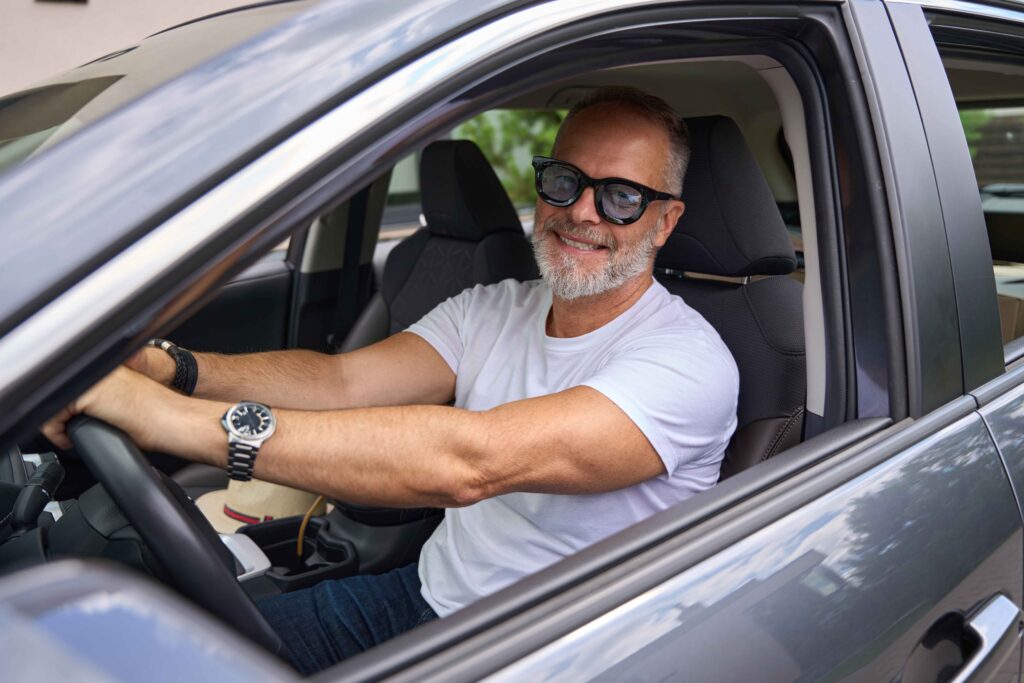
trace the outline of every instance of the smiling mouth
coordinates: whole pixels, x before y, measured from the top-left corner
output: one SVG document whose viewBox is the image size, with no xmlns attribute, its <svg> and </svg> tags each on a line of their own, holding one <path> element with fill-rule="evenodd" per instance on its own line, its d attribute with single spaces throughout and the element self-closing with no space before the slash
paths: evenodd
<svg viewBox="0 0 1024 683">
<path fill-rule="evenodd" d="M 596 251 L 609 249 L 606 246 L 580 241 L 571 238 L 558 232 L 555 232 L 556 237 L 563 243 L 569 246 L 582 251 Z"/>
</svg>

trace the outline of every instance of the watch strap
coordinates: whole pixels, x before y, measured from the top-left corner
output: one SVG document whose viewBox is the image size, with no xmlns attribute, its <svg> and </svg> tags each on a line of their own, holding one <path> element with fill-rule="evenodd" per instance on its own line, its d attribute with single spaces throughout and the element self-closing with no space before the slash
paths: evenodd
<svg viewBox="0 0 1024 683">
<path fill-rule="evenodd" d="M 194 392 L 198 379 L 198 366 L 194 355 L 188 350 L 178 346 L 167 340 L 161 339 L 153 339 L 148 344 L 162 349 L 175 361 L 175 373 L 172 381 L 171 387 L 186 395 L 191 396 Z"/>
<path fill-rule="evenodd" d="M 241 481 L 248 481 L 252 479 L 255 461 L 259 451 L 260 446 L 232 440 L 229 444 L 229 450 L 227 466 L 227 473 L 230 479 Z"/>
</svg>

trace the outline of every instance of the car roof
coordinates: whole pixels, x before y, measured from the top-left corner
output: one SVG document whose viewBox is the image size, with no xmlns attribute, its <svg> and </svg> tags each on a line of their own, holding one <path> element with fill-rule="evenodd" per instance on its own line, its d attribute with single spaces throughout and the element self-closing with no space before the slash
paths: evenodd
<svg viewBox="0 0 1024 683">
<path fill-rule="evenodd" d="M 354 3 L 338 0 L 321 3 L 206 61 L 110 113 L 31 160 L 0 175 L 0 269 L 0 337 L 34 311 L 187 204 L 194 198 L 324 110 L 462 29 L 486 21 L 515 6 L 529 3 L 498 0 L 379 0 L 373 3 Z M 175 31 L 150 39 L 166 41 Z"/>
</svg>

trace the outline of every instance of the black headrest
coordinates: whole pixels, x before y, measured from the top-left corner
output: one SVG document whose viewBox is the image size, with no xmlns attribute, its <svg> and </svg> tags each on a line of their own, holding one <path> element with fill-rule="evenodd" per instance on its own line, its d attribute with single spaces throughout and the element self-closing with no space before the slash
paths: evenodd
<svg viewBox="0 0 1024 683">
<path fill-rule="evenodd" d="M 420 186 L 423 210 L 428 230 L 435 235 L 477 241 L 490 233 L 509 230 L 522 232 L 522 226 L 512 203 L 490 164 L 474 142 L 463 140 L 445 140 L 431 143 L 423 150 L 420 166 Z"/>
<path fill-rule="evenodd" d="M 655 267 L 724 276 L 774 275 L 790 273 L 796 268 L 796 258 L 788 233 L 770 188 L 736 124 L 725 116 L 710 116 L 686 120 L 690 131 L 692 153 L 682 195 L 686 208 L 672 235 L 658 253 Z"/>
</svg>

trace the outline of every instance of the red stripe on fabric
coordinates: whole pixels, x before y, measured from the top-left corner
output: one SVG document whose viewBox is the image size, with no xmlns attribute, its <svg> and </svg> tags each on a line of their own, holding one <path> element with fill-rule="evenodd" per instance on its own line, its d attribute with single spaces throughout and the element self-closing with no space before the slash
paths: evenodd
<svg viewBox="0 0 1024 683">
<path fill-rule="evenodd" d="M 258 517 L 253 517 L 231 509 L 226 503 L 223 507 L 223 513 L 229 518 L 249 524 L 254 524 L 259 523 L 262 521 L 269 521 L 273 520 L 273 516 L 266 516 L 261 519 Z"/>
</svg>

